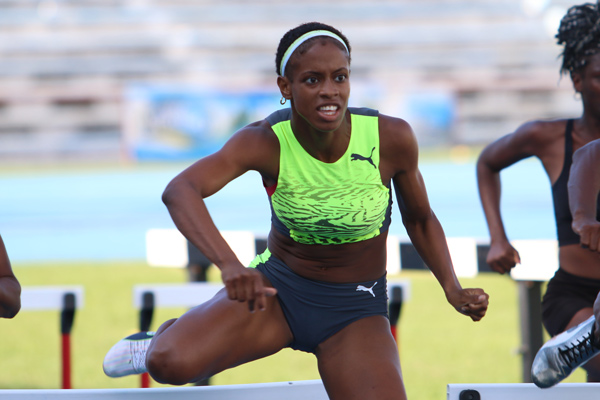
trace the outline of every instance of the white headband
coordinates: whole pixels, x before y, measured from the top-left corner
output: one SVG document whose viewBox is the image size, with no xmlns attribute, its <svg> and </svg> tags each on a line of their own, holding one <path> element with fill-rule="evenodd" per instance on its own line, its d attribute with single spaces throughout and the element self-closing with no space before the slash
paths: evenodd
<svg viewBox="0 0 600 400">
<path fill-rule="evenodd" d="M 332 32 L 325 30 L 314 30 L 306 33 L 295 40 L 286 51 L 284 54 L 281 62 L 280 75 L 284 76 L 285 69 L 286 65 L 294 51 L 303 43 L 310 39 L 314 37 L 321 36 L 327 36 L 335 39 L 342 43 L 348 53 L 349 53 L 348 48 L 343 40 L 339 36 Z"/>
</svg>

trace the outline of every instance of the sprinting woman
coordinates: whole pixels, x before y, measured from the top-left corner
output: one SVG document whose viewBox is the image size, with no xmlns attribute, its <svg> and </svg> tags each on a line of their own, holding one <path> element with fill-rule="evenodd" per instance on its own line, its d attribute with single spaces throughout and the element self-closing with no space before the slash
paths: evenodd
<svg viewBox="0 0 600 400">
<path fill-rule="evenodd" d="M 532 367 L 532 377 L 535 384 L 542 388 L 547 388 L 555 385 L 570 375 L 573 370 L 597 356 L 600 351 L 600 295 L 598 295 L 593 306 L 593 316 L 576 326 L 554 337 L 543 345 L 536 355 Z M 600 255 L 600 209 L 599 204 L 600 182 L 600 139 L 588 143 L 574 153 L 568 184 L 569 203 L 573 219 L 572 226 L 575 232 L 579 235 L 582 248 Z"/>
<path fill-rule="evenodd" d="M 477 163 L 477 171 L 480 196 L 489 229 L 491 241 L 487 261 L 491 268 L 500 273 L 507 273 L 520 261 L 519 254 L 509 242 L 500 213 L 500 172 L 518 161 L 534 156 L 540 160 L 551 182 L 559 250 L 559 269 L 549 283 L 542 302 L 543 324 L 550 335 L 554 336 L 586 320 L 592 315 L 594 302 L 600 289 L 600 255 L 580 247 L 580 236 L 572 228 L 573 217 L 570 212 L 567 185 L 573 152 L 593 140 L 600 138 L 600 16 L 598 4 L 587 3 L 571 7 L 561 21 L 557 35 L 558 43 L 563 46 L 561 72 L 570 75 L 575 92 L 581 97 L 583 112 L 579 118 L 546 121 L 540 120 L 525 123 L 514 132 L 499 139 L 486 147 L 482 152 Z M 596 358 L 585 364 L 588 382 L 600 382 L 600 359 Z"/>
<path fill-rule="evenodd" d="M 418 164 L 418 145 L 409 123 L 367 108 L 348 108 L 350 89 L 350 43 L 339 30 L 321 23 L 307 23 L 288 31 L 281 40 L 276 55 L 277 84 L 282 95 L 282 104 L 288 101 L 292 105 L 238 131 L 219 151 L 196 162 L 170 182 L 162 197 L 178 229 L 219 268 L 226 288 L 209 301 L 164 324 L 154 333 L 139 333 L 116 344 L 107 355 L 104 366 L 107 375 L 118 376 L 148 371 L 155 381 L 177 385 L 200 380 L 237 365 L 276 353 L 286 347 L 315 354 L 327 394 L 333 399 L 406 399 L 397 349 L 387 316 L 386 277 L 386 239 L 391 216 L 393 186 L 405 227 L 417 250 L 438 280 L 451 307 L 478 322 L 487 311 L 488 297 L 482 289 L 463 289 L 454 272 L 442 227 L 431 209 Z M 268 237 L 268 248 L 248 266 L 241 264 L 212 221 L 203 199 L 219 191 L 229 182 L 250 170 L 260 172 L 272 210 L 272 227 Z"/>
</svg>

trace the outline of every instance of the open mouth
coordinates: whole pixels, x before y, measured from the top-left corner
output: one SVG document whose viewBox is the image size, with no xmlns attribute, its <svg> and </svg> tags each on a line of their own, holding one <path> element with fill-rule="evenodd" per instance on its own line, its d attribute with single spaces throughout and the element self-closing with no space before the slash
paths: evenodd
<svg viewBox="0 0 600 400">
<path fill-rule="evenodd" d="M 326 105 L 318 108 L 318 111 L 322 114 L 326 116 L 330 116 L 331 117 L 336 115 L 339 109 L 339 107 L 335 105 Z"/>
</svg>

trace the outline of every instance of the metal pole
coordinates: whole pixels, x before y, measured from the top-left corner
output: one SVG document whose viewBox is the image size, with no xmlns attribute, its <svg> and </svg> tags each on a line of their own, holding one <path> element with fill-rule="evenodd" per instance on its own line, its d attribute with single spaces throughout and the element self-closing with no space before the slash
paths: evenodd
<svg viewBox="0 0 600 400">
<path fill-rule="evenodd" d="M 541 302 L 541 292 L 542 282 L 538 281 L 519 281 L 518 286 L 520 310 L 521 339 L 522 369 L 522 379 L 524 383 L 532 383 L 531 372 L 532 364 L 536 354 L 543 344 L 543 334 Z"/>
<path fill-rule="evenodd" d="M 154 297 L 154 293 L 150 292 L 144 292 L 142 295 L 142 306 L 140 310 L 140 331 L 142 332 L 149 331 L 151 326 L 155 304 Z M 140 381 L 141 379 L 140 386 L 142 388 L 150 388 L 150 377 L 147 372 L 140 375 Z"/>
<path fill-rule="evenodd" d="M 66 293 L 63 298 L 63 306 L 61 312 L 61 327 L 62 361 L 62 389 L 71 389 L 71 357 L 70 334 L 73 326 L 76 304 L 75 295 L 72 293 Z"/>
</svg>

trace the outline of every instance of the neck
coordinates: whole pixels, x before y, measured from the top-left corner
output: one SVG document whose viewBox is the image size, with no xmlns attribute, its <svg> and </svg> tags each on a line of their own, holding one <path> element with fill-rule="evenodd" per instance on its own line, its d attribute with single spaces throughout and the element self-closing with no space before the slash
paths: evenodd
<svg viewBox="0 0 600 400">
<path fill-rule="evenodd" d="M 346 151 L 349 144 L 351 133 L 351 118 L 350 114 L 347 110 L 341 124 L 335 130 L 327 131 L 322 131 L 315 128 L 293 109 L 291 124 L 292 130 L 297 140 L 310 155 L 319 160 L 325 162 L 336 162 Z"/>
<path fill-rule="evenodd" d="M 585 111 L 585 105 L 584 107 L 584 111 L 578 122 L 579 122 L 579 129 L 582 134 L 591 139 L 596 139 L 600 138 L 600 116 L 589 113 Z"/>
</svg>

